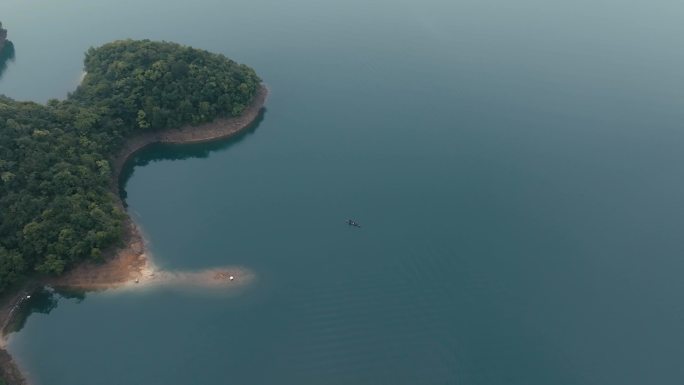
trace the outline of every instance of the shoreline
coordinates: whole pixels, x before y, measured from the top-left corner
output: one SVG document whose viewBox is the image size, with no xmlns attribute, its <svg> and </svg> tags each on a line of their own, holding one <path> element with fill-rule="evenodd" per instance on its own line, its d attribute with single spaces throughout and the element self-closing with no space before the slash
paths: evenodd
<svg viewBox="0 0 684 385">
<path fill-rule="evenodd" d="M 82 262 L 60 277 L 46 277 L 30 279 L 16 290 L 0 298 L 0 380 L 4 380 L 7 385 L 27 385 L 28 382 L 6 348 L 6 328 L 11 322 L 17 310 L 28 294 L 40 287 L 47 285 L 60 289 L 75 289 L 87 292 L 114 289 L 135 289 L 163 285 L 222 288 L 229 286 L 242 286 L 252 281 L 255 277 L 249 270 L 239 267 L 222 267 L 195 272 L 165 271 L 158 268 L 147 253 L 144 239 L 138 227 L 125 209 L 125 205 L 119 194 L 121 172 L 130 158 L 144 148 L 156 143 L 175 144 L 201 143 L 230 138 L 250 128 L 262 113 L 269 92 L 267 87 L 262 84 L 252 102 L 239 117 L 221 118 L 195 126 L 187 125 L 179 128 L 139 134 L 126 140 L 119 152 L 111 161 L 113 167 L 112 178 L 112 187 L 117 196 L 119 207 L 127 214 L 124 223 L 124 233 L 120 244 L 112 246 L 104 252 L 104 263 Z"/>
<path fill-rule="evenodd" d="M 126 162 L 136 153 L 149 146 L 156 143 L 171 144 L 183 144 L 202 143 L 229 138 L 242 132 L 255 122 L 264 108 L 265 102 L 268 95 L 268 88 L 262 84 L 253 101 L 239 117 L 219 118 L 211 122 L 201 124 L 197 126 L 188 125 L 175 129 L 170 129 L 154 132 L 143 133 L 127 139 L 119 152 L 112 162 L 114 183 L 118 186 L 121 173 Z"/>
</svg>

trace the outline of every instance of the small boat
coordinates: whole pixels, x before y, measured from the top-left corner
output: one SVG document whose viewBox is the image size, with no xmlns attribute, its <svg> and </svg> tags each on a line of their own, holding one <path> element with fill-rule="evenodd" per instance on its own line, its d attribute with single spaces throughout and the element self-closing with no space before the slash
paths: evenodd
<svg viewBox="0 0 684 385">
<path fill-rule="evenodd" d="M 362 226 L 359 223 L 351 219 L 348 219 L 347 222 L 348 225 L 360 228 Z"/>
</svg>

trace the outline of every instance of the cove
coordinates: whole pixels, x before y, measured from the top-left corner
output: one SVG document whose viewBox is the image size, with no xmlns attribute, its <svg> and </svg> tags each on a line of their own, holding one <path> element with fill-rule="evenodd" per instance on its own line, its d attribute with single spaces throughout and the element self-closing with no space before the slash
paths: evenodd
<svg viewBox="0 0 684 385">
<path fill-rule="evenodd" d="M 35 312 L 10 340 L 10 349 L 37 385 L 86 384 L 288 383 L 327 384 L 605 384 L 682 383 L 684 346 L 682 294 L 683 160 L 681 50 L 673 49 L 682 33 L 680 4 L 667 1 L 624 3 L 609 0 L 587 3 L 398 1 L 327 3 L 299 0 L 285 4 L 272 1 L 200 1 L 195 3 L 76 1 L 32 10 L 23 2 L 9 0 L 0 7 L 4 23 L 19 51 L 0 81 L 0 92 L 19 99 L 45 100 L 65 95 L 80 74 L 82 53 L 89 46 L 124 37 L 173 40 L 221 53 L 253 66 L 271 87 L 266 117 L 255 130 L 230 143 L 151 147 L 137 155 L 124 184 L 127 205 L 148 238 L 158 264 L 171 269 L 201 269 L 226 263 L 248 266 L 259 278 L 240 294 L 225 296 L 163 290 L 138 294 L 96 293 L 81 300 L 63 297 L 49 314 Z M 343 222 L 351 216 L 364 226 L 355 232 Z"/>
</svg>

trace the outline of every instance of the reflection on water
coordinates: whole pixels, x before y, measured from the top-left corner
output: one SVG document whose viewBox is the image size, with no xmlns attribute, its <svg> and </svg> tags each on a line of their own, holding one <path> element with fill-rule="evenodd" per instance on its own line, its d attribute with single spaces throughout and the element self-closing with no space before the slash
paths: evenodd
<svg viewBox="0 0 684 385">
<path fill-rule="evenodd" d="M 10 322 L 4 331 L 8 334 L 20 331 L 25 325 L 32 313 L 50 314 L 57 307 L 61 299 L 73 299 L 77 302 L 81 302 L 85 299 L 86 295 L 83 291 L 60 290 L 58 291 L 48 286 L 44 286 L 31 293 L 29 298 L 21 302 Z"/>
<path fill-rule="evenodd" d="M 13 62 L 15 58 L 15 49 L 14 44 L 10 41 L 6 41 L 4 46 L 0 52 L 0 79 L 2 77 L 6 69 L 7 69 L 8 63 Z"/>
<path fill-rule="evenodd" d="M 256 119 L 245 129 L 237 135 L 221 140 L 204 143 L 176 144 L 163 144 L 159 143 L 148 146 L 144 150 L 137 153 L 126 162 L 121 172 L 119 182 L 119 194 L 125 206 L 127 194 L 124 187 L 132 175 L 135 168 L 147 165 L 155 161 L 166 160 L 181 160 L 193 158 L 207 158 L 210 153 L 226 149 L 236 144 L 241 142 L 254 133 L 263 120 L 267 110 L 263 107 Z"/>
<path fill-rule="evenodd" d="M 30 297 L 22 302 L 13 317 L 11 321 L 7 326 L 6 330 L 7 334 L 19 331 L 23 328 L 31 314 L 36 313 L 48 314 L 57 308 L 60 298 L 73 298 L 80 302 L 85 298 L 85 293 L 69 292 L 58 292 L 49 287 L 43 287 L 30 294 Z"/>
</svg>

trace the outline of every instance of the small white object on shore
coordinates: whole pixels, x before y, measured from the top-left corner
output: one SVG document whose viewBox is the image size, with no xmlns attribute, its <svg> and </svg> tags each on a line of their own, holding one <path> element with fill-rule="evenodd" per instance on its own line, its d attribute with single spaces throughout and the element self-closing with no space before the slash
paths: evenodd
<svg viewBox="0 0 684 385">
<path fill-rule="evenodd" d="M 30 299 L 31 297 L 31 295 L 27 295 L 26 298 L 26 299 Z"/>
</svg>

